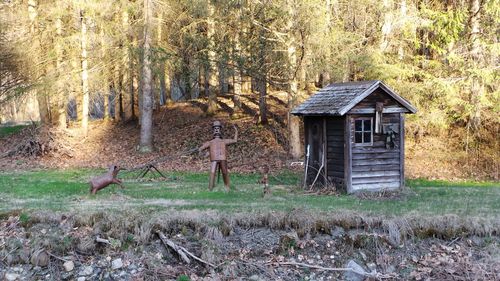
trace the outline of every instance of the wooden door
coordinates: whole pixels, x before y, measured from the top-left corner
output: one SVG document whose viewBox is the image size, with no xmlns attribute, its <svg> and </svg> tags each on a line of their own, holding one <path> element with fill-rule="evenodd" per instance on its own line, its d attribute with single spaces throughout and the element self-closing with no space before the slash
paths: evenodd
<svg viewBox="0 0 500 281">
<path fill-rule="evenodd" d="M 325 183 L 325 179 L 324 172 L 326 163 L 325 162 L 326 153 L 325 148 L 324 118 L 320 117 L 308 117 L 305 122 L 306 136 L 306 151 L 309 146 L 309 159 L 305 161 L 308 163 L 306 181 L 308 187 L 313 183 L 316 178 L 316 183 Z"/>
</svg>

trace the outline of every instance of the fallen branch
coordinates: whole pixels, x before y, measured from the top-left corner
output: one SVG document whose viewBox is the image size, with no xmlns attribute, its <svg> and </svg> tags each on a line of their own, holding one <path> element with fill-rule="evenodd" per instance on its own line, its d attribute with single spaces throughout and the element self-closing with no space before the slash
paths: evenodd
<svg viewBox="0 0 500 281">
<path fill-rule="evenodd" d="M 182 259 L 182 260 L 188 264 L 190 264 L 191 261 L 190 260 L 186 255 L 186 254 L 182 248 L 174 243 L 174 242 L 168 239 L 162 232 L 158 231 L 157 233 L 164 246 L 168 248 L 169 247 L 173 249 Z"/>
<path fill-rule="evenodd" d="M 456 237 L 456 238 L 448 243 L 447 244 L 448 247 L 455 243 L 456 242 L 462 238 L 460 237 Z"/>
<path fill-rule="evenodd" d="M 290 266 L 298 266 L 302 267 L 322 270 L 327 271 L 353 272 L 354 273 L 361 275 L 365 277 L 373 278 L 378 280 L 392 278 L 394 277 L 390 276 L 386 276 L 376 272 L 372 272 L 370 273 L 363 271 L 358 271 L 352 268 L 337 268 L 325 267 L 294 262 L 266 262 L 265 264 L 269 265 Z"/>
<path fill-rule="evenodd" d="M 169 246 L 170 247 L 179 254 L 184 261 L 189 264 L 190 262 L 189 258 L 185 255 L 187 254 L 188 255 L 199 262 L 210 266 L 215 268 L 219 266 L 217 266 L 202 259 L 193 254 L 185 248 L 181 246 L 176 245 L 173 241 L 169 240 L 162 232 L 158 231 L 157 232 L 158 236 L 159 236 L 161 241 L 163 242 L 165 246 Z"/>
<path fill-rule="evenodd" d="M 111 242 L 109 240 L 101 238 L 98 236 L 97 236 L 95 240 L 95 241 L 99 243 L 103 243 L 106 244 L 111 245 Z"/>
<path fill-rule="evenodd" d="M 65 262 L 70 261 L 69 259 L 66 259 L 53 254 L 49 251 L 46 251 L 47 254 L 52 257 Z"/>
<path fill-rule="evenodd" d="M 334 268 L 311 265 L 303 263 L 291 262 L 266 262 L 266 264 L 270 265 L 277 264 L 275 265 L 286 266 L 298 266 L 302 267 L 318 269 L 328 271 L 349 271 L 363 275 L 367 274 L 365 273 L 367 272 L 362 272 L 356 271 L 350 268 Z"/>
<path fill-rule="evenodd" d="M 217 267 L 219 267 L 202 259 L 196 256 L 183 247 L 181 246 L 179 246 L 183 251 L 194 259 L 202 263 L 210 266 L 215 268 Z"/>
</svg>

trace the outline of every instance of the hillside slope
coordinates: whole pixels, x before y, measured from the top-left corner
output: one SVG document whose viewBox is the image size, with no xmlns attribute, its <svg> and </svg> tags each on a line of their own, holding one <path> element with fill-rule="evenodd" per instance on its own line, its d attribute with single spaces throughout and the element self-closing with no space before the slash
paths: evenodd
<svg viewBox="0 0 500 281">
<path fill-rule="evenodd" d="M 160 169 L 181 171 L 207 171 L 209 163 L 208 158 L 204 154 L 185 154 L 213 137 L 211 126 L 214 120 L 219 120 L 223 123 L 225 138 L 232 138 L 234 134 L 233 125 L 239 129 L 239 143 L 228 146 L 230 170 L 238 172 L 255 172 L 259 166 L 267 164 L 274 170 L 289 169 L 290 158 L 288 152 L 288 144 L 286 122 L 286 95 L 277 91 L 268 97 L 270 125 L 258 125 L 258 101 L 255 96 L 247 95 L 242 97 L 242 112 L 236 115 L 232 111 L 232 103 L 230 97 L 219 97 L 219 112 L 213 116 L 205 116 L 206 101 L 202 99 L 176 103 L 171 106 L 156 109 L 154 117 L 154 139 L 156 152 L 144 155 L 137 153 L 135 148 L 139 140 L 139 124 L 135 121 L 117 123 L 110 120 L 95 120 L 90 123 L 90 131 L 87 137 L 82 136 L 78 123 L 72 123 L 71 127 L 64 131 L 60 131 L 53 128 L 26 128 L 17 133 L 5 137 L 0 137 L 0 169 L 65 168 L 96 167 L 103 168 L 115 163 L 130 169 L 159 158 L 166 160 L 158 165 Z M 456 137 L 430 135 L 414 133 L 412 119 L 407 121 L 406 150 L 406 176 L 410 178 L 422 178 L 456 180 L 466 179 L 499 180 L 499 161 L 498 152 L 488 153 L 484 151 L 477 155 L 472 155 L 460 148 Z M 21 149 L 25 155 L 15 155 L 4 157 L 9 151 L 19 150 L 21 144 L 32 146 L 33 140 L 40 141 L 38 149 L 43 154 L 37 157 L 26 157 L 26 147 Z M 491 151 L 495 150 L 497 144 L 492 144 Z"/>
<path fill-rule="evenodd" d="M 243 108 L 244 112 L 239 119 L 232 119 L 229 105 L 222 98 L 220 112 L 214 116 L 206 116 L 203 109 L 204 103 L 197 101 L 178 103 L 168 107 L 159 108 L 154 114 L 154 139 L 156 151 L 150 154 L 138 154 L 135 148 L 139 140 L 139 126 L 137 121 L 118 123 L 102 120 L 95 120 L 90 123 L 89 135 L 83 138 L 77 123 L 73 123 L 71 127 L 64 131 L 48 128 L 26 128 L 15 134 L 0 139 L 0 155 L 4 155 L 10 151 L 17 150 L 19 145 L 34 139 L 43 143 L 43 154 L 37 157 L 28 157 L 24 155 L 13 155 L 0 159 L 0 168 L 5 169 L 19 169 L 40 167 L 51 168 L 92 167 L 105 167 L 115 163 L 130 168 L 161 158 L 166 161 L 159 164 L 158 168 L 170 170 L 204 171 L 208 162 L 205 153 L 187 155 L 187 152 L 199 146 L 212 138 L 212 122 L 219 119 L 223 125 L 224 138 L 234 138 L 234 126 L 238 127 L 239 137 L 238 143 L 228 146 L 230 170 L 243 172 L 254 171 L 256 166 L 266 163 L 275 169 L 282 168 L 287 160 L 287 150 L 286 125 L 281 116 L 286 116 L 284 111 L 274 109 L 270 114 L 270 124 L 265 126 L 256 125 L 256 112 L 255 105 L 247 102 Z"/>
</svg>

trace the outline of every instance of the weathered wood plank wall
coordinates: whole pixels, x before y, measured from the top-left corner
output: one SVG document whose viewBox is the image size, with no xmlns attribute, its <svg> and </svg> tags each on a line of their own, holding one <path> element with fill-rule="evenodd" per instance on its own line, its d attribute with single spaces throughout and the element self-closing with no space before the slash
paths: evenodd
<svg viewBox="0 0 500 281">
<path fill-rule="evenodd" d="M 351 190 L 354 191 L 362 189 L 370 189 L 374 190 L 399 188 L 401 185 L 401 172 L 400 149 L 401 145 L 400 136 L 400 114 L 383 114 L 383 124 L 392 126 L 396 129 L 396 133 L 394 141 L 395 148 L 386 148 L 386 136 L 383 134 L 373 134 L 373 146 L 357 146 L 354 142 L 354 122 L 350 123 L 351 136 L 350 141 L 352 148 L 352 181 Z M 366 117 L 366 115 L 352 115 L 353 120 L 359 117 Z"/>
<path fill-rule="evenodd" d="M 329 117 L 327 120 L 327 166 L 328 176 L 329 180 L 334 181 L 338 181 L 344 178 L 344 117 Z"/>
<path fill-rule="evenodd" d="M 375 104 L 378 102 L 383 102 L 384 106 L 384 107 L 397 108 L 405 109 L 405 108 L 389 95 L 379 88 L 356 105 L 350 112 L 357 109 L 363 109 L 367 108 L 371 109 L 375 109 Z"/>
</svg>

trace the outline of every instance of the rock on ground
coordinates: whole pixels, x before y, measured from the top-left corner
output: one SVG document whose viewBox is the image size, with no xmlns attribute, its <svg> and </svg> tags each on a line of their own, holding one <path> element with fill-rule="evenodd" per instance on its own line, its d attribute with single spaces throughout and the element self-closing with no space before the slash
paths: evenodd
<svg viewBox="0 0 500 281">
<path fill-rule="evenodd" d="M 366 272 L 362 266 L 357 263 L 353 260 L 349 260 L 349 261 L 346 267 L 351 269 L 354 271 L 346 271 L 344 274 L 344 276 L 345 280 L 350 281 L 363 281 L 365 278 L 366 277 L 362 274 L 358 274 L 360 273 L 364 273 Z"/>
<path fill-rule="evenodd" d="M 93 267 L 91 266 L 85 266 L 80 273 L 81 276 L 87 276 L 92 274 L 93 272 Z"/>
<path fill-rule="evenodd" d="M 5 276 L 5 280 L 10 281 L 18 280 L 20 277 L 20 275 L 15 273 L 6 273 Z"/>
<path fill-rule="evenodd" d="M 123 267 L 123 263 L 121 259 L 122 258 L 119 258 L 112 261 L 112 269 L 115 270 Z"/>
<path fill-rule="evenodd" d="M 74 265 L 73 261 L 66 261 L 63 265 L 65 270 L 68 272 L 72 271 L 74 269 Z"/>
</svg>

